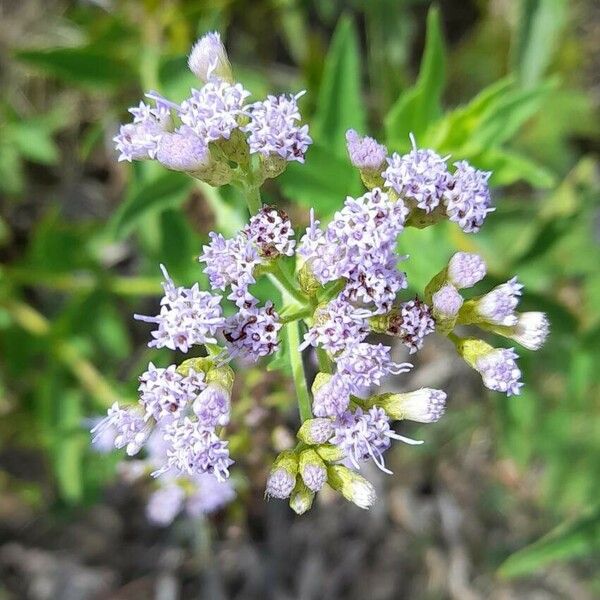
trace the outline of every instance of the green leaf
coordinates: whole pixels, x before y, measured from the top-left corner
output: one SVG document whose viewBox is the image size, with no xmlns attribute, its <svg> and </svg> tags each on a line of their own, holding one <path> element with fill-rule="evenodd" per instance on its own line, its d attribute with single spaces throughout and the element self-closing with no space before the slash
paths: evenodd
<svg viewBox="0 0 600 600">
<path fill-rule="evenodd" d="M 597 507 L 576 519 L 562 524 L 536 542 L 510 556 L 500 567 L 498 572 L 501 577 L 511 578 L 531 573 L 557 560 L 565 560 L 589 555 L 600 550 L 600 507 Z"/>
<path fill-rule="evenodd" d="M 418 79 L 413 87 L 401 94 L 385 119 L 385 126 L 387 141 L 393 147 L 404 148 L 408 146 L 408 136 L 411 132 L 419 139 L 425 132 L 429 124 L 440 117 L 441 111 L 441 98 L 445 82 L 445 51 L 443 35 L 441 29 L 439 10 L 435 7 L 430 9 L 427 19 L 427 30 L 425 48 Z"/>
<path fill-rule="evenodd" d="M 476 163 L 478 168 L 492 171 L 491 185 L 495 186 L 506 185 L 521 181 L 525 181 L 533 187 L 540 188 L 550 188 L 556 184 L 556 176 L 545 167 L 526 157 L 514 151 L 496 148 L 492 148 L 473 159 Z"/>
<path fill-rule="evenodd" d="M 184 174 L 173 172 L 164 172 L 157 177 L 138 186 L 134 186 L 131 192 L 116 212 L 109 226 L 109 230 L 117 237 L 125 237 L 139 222 L 147 214 L 178 206 L 185 200 L 192 186 L 192 179 Z"/>
<path fill-rule="evenodd" d="M 108 54 L 82 47 L 84 48 L 59 48 L 47 50 L 37 50 L 21 51 L 16 53 L 16 58 L 26 63 L 42 70 L 45 74 L 57 77 L 65 81 L 80 85 L 97 89 L 103 89 L 107 87 L 118 87 L 128 82 L 135 81 L 136 77 L 135 71 L 127 63 Z"/>
<path fill-rule="evenodd" d="M 59 158 L 59 152 L 49 132 L 40 127 L 39 123 L 23 121 L 11 127 L 10 136 L 23 157 L 34 162 L 42 164 L 52 165 L 57 163 Z"/>
<path fill-rule="evenodd" d="M 358 38 L 354 22 L 350 16 L 344 15 L 338 22 L 325 62 L 324 71 L 318 98 L 318 107 L 314 117 L 313 133 L 316 141 L 339 157 L 345 157 L 346 153 L 345 132 L 350 128 L 354 128 L 361 132 L 365 129 L 365 117 L 364 104 L 361 97 L 361 69 Z"/>
<path fill-rule="evenodd" d="M 566 0 L 525 0 L 520 3 L 521 9 L 514 41 L 513 64 L 515 70 L 519 76 L 520 84 L 524 87 L 530 87 L 536 85 L 543 76 L 552 59 L 556 49 L 560 42 L 560 33 L 565 24 L 568 4 Z"/>
</svg>

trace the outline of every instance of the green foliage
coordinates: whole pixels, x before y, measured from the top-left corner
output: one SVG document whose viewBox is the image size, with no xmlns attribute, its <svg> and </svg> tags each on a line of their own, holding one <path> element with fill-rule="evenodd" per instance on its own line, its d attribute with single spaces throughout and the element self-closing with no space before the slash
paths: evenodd
<svg viewBox="0 0 600 600">
<path fill-rule="evenodd" d="M 600 551 L 600 508 L 595 508 L 579 518 L 565 522 L 536 542 L 522 549 L 509 557 L 500 567 L 499 573 L 502 577 L 511 578 L 528 574 L 556 561 L 589 555 Z"/>
</svg>

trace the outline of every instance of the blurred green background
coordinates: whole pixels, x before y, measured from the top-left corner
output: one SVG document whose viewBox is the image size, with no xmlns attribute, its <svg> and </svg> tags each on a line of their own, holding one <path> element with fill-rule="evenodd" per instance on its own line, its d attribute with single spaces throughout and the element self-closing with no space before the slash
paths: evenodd
<svg viewBox="0 0 600 600">
<path fill-rule="evenodd" d="M 232 540 L 243 540 L 261 563 L 290 523 L 313 532 L 306 556 L 336 544 L 369 549 L 383 543 L 388 554 L 371 556 L 366 575 L 393 583 L 362 596 L 351 575 L 325 597 L 271 573 L 276 583 L 257 587 L 259 598 L 524 598 L 591 598 L 600 594 L 600 470 L 600 120 L 600 7 L 592 0 L 446 0 L 433 9 L 426 0 L 81 0 L 0 1 L 0 422 L 0 598 L 51 598 L 26 587 L 27 574 L 13 565 L 15 547 L 69 556 L 86 573 L 109 572 L 98 589 L 68 598 L 152 598 L 134 584 L 168 570 L 184 598 L 256 597 L 226 571 Z M 276 370 L 248 372 L 239 388 L 240 406 L 268 408 L 275 431 L 247 434 L 247 490 L 233 508 L 191 543 L 181 531 L 155 533 L 141 524 L 132 532 L 124 524 L 106 544 L 106 555 L 123 548 L 180 547 L 197 561 L 192 569 L 162 567 L 148 558 L 129 572 L 56 536 L 76 524 L 89 529 L 89 514 L 140 502 L 133 492 L 115 491 L 115 458 L 90 451 L 85 419 L 101 414 L 114 399 L 135 400 L 136 379 L 149 360 L 167 360 L 168 354 L 144 348 L 145 328 L 132 322 L 132 312 L 151 313 L 160 291 L 157 265 L 161 261 L 182 284 L 202 279 L 196 257 L 211 228 L 231 235 L 247 217 L 234 189 L 216 190 L 153 164 L 118 164 L 111 140 L 129 108 L 150 88 L 180 102 L 197 82 L 186 68 L 186 53 L 197 36 L 214 28 L 223 34 L 236 75 L 257 99 L 269 92 L 308 90 L 302 104 L 315 142 L 304 166 L 294 165 L 264 192 L 267 201 L 284 205 L 301 231 L 312 205 L 322 219 L 334 213 L 346 195 L 360 193 L 360 182 L 345 156 L 344 133 L 349 126 L 376 136 L 395 151 L 406 151 L 411 130 L 420 144 L 491 171 L 496 210 L 476 236 L 443 225 L 404 233 L 400 241 L 410 283 L 420 289 L 457 248 L 484 254 L 495 282 L 517 274 L 525 284 L 524 307 L 547 310 L 553 329 L 547 345 L 537 354 L 522 352 L 526 385 L 522 395 L 510 398 L 484 393 L 477 381 L 456 382 L 446 418 L 427 435 L 428 450 L 412 454 L 401 448 L 380 516 L 378 539 L 344 529 L 357 514 L 344 507 L 341 528 L 320 540 L 319 516 L 305 516 L 305 526 L 261 502 L 261 468 L 294 418 L 287 377 Z M 420 507 L 433 505 L 439 528 L 411 528 Z M 444 527 L 448 497 L 465 512 L 455 528 Z M 425 354 L 435 365 L 455 365 L 443 344 Z M 193 573 L 202 574 L 203 591 L 185 592 Z M 396 589 L 389 562 L 401 571 L 405 587 Z M 224 552 L 225 566 L 215 567 L 211 558 Z M 247 583 L 249 575 L 238 564 L 238 577 Z"/>
</svg>

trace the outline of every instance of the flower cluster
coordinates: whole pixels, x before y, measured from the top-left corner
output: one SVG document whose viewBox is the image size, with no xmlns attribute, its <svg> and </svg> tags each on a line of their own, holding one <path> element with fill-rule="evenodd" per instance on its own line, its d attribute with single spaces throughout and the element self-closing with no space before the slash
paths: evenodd
<svg viewBox="0 0 600 600">
<path fill-rule="evenodd" d="M 290 161 L 302 162 L 311 143 L 307 125 L 302 125 L 297 102 L 302 94 L 274 96 L 247 105 L 248 92 L 235 80 L 219 34 L 208 34 L 193 47 L 188 65 L 204 84 L 179 105 L 150 92 L 154 107 L 142 103 L 132 111 L 133 123 L 123 126 L 116 139 L 122 160 L 153 159 L 214 185 L 234 182 L 246 193 L 251 216 L 248 223 L 231 239 L 212 232 L 199 257 L 210 289 L 177 287 L 164 268 L 164 294 L 158 316 L 135 316 L 155 326 L 149 346 L 187 353 L 194 346 L 203 356 L 161 368 L 151 363 L 140 379 L 138 407 L 113 406 L 95 430 L 96 440 L 112 430 L 114 445 L 133 456 L 146 446 L 153 473 L 162 482 L 147 507 L 153 521 L 167 523 L 181 510 L 207 512 L 229 500 L 232 493 L 226 481 L 233 461 L 223 435 L 231 420 L 232 360 L 254 362 L 277 353 L 277 363 L 288 362 L 294 374 L 302 418 L 297 447 L 277 455 L 267 480 L 266 495 L 288 499 L 293 510 L 303 514 L 325 483 L 362 508 L 369 508 L 375 500 L 374 488 L 358 471 L 368 459 L 388 474 L 384 456 L 394 439 L 412 445 L 423 443 L 397 433 L 397 421 L 434 423 L 445 413 L 446 393 L 428 387 L 401 393 L 375 393 L 388 377 L 407 373 L 413 365 L 391 358 L 395 341 L 407 355 L 417 353 L 433 331 L 448 338 L 489 389 L 517 395 L 522 384 L 514 348 L 496 348 L 479 338 L 461 337 L 455 330 L 466 324 L 513 340 L 529 349 L 540 349 L 548 333 L 548 321 L 542 312 L 517 312 L 523 286 L 514 278 L 482 295 L 468 297 L 470 289 L 484 279 L 487 267 L 480 256 L 459 251 L 418 296 L 402 297 L 409 283 L 399 264 L 409 258 L 398 253 L 398 239 L 406 227 L 427 227 L 446 217 L 466 232 L 477 232 L 492 209 L 487 174 L 460 160 L 450 171 L 446 160 L 431 149 L 418 149 L 413 137 L 410 153 L 388 155 L 387 147 L 350 129 L 346 134 L 350 162 L 359 170 L 367 191 L 357 198 L 347 197 L 330 221 L 321 225 L 311 209 L 308 227 L 298 242 L 289 216 L 278 207 L 260 205 L 259 188 L 266 178 L 278 176 Z M 302 351 L 315 353 L 319 368 L 308 395 Z M 256 282 L 268 276 L 283 293 L 260 302 Z M 206 491 L 203 497 L 189 493 L 178 482 L 183 479 Z M 281 353 L 281 334 L 285 326 L 287 346 Z"/>
<path fill-rule="evenodd" d="M 293 95 L 268 96 L 266 100 L 247 104 L 250 93 L 241 84 L 234 81 L 228 58 L 218 33 L 209 33 L 198 41 L 189 56 L 188 66 L 203 84 L 199 89 L 192 89 L 189 97 L 178 103 L 167 100 L 155 92 L 145 94 L 154 104 L 141 103 L 129 110 L 133 117 L 132 123 L 122 125 L 115 139 L 120 161 L 155 159 L 168 169 L 185 172 L 212 185 L 221 185 L 235 181 L 243 182 L 250 166 L 251 154 L 260 158 L 257 176 L 261 180 L 279 175 L 290 161 L 304 162 L 304 156 L 312 142 L 306 125 L 301 124 L 302 119 L 297 102 L 304 92 Z"/>
</svg>

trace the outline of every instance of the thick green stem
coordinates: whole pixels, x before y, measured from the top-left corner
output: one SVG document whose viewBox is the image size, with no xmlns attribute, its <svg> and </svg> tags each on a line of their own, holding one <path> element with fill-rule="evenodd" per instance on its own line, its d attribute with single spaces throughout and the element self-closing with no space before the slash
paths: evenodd
<svg viewBox="0 0 600 600">
<path fill-rule="evenodd" d="M 308 419 L 312 418 L 311 401 L 307 385 L 303 362 L 302 355 L 298 348 L 300 344 L 300 338 L 299 323 L 295 322 L 285 325 L 286 329 L 290 364 L 292 369 L 293 379 L 295 387 L 301 421 L 303 422 Z"/>
<path fill-rule="evenodd" d="M 306 305 L 308 301 L 307 297 L 297 288 L 295 282 L 292 281 L 288 275 L 283 269 L 278 261 L 274 260 L 269 267 L 269 273 L 281 291 L 284 291 L 295 300 L 301 304 Z"/>
<path fill-rule="evenodd" d="M 260 192 L 258 187 L 251 185 L 246 185 L 244 191 L 248 209 L 251 215 L 258 213 L 262 207 L 262 202 Z"/>
</svg>

